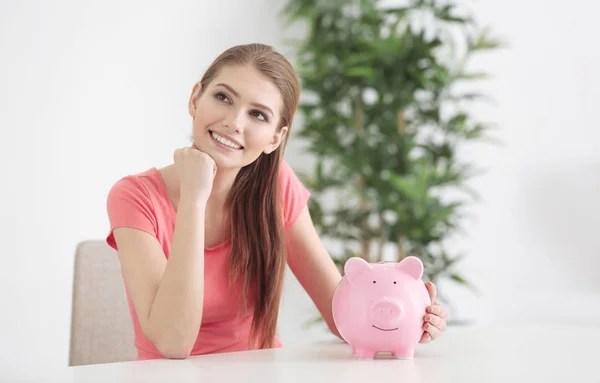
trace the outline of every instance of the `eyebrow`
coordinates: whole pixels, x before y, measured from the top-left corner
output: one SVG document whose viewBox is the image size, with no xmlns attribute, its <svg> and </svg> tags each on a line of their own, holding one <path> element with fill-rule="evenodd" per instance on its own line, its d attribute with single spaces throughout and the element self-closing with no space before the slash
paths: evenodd
<svg viewBox="0 0 600 383">
<path fill-rule="evenodd" d="M 265 105 L 258 103 L 252 102 L 251 105 L 261 108 L 267 111 L 273 116 L 274 116 L 273 110 Z M 225 88 L 229 90 L 234 96 L 239 97 L 239 93 L 235 91 L 232 87 L 224 83 L 220 83 L 215 86 L 220 86 Z"/>
</svg>

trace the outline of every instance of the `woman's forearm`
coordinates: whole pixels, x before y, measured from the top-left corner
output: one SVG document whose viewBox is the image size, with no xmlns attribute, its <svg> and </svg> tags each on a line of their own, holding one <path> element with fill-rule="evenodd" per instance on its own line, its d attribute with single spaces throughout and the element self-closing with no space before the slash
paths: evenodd
<svg viewBox="0 0 600 383">
<path fill-rule="evenodd" d="M 157 348 L 165 357 L 174 358 L 184 358 L 189 356 L 197 337 L 202 320 L 204 291 L 204 242 L 206 201 L 202 199 L 187 198 L 183 196 L 179 204 L 172 244 L 168 261 L 148 316 L 148 322 L 149 336 Z"/>
</svg>

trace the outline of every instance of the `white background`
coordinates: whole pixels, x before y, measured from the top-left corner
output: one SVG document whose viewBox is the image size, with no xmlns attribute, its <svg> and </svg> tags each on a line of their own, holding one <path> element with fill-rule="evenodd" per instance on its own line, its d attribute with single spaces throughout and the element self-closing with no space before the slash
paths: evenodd
<svg viewBox="0 0 600 383">
<path fill-rule="evenodd" d="M 184 0 L 156 3 L 137 1 L 15 1 L 0 1 L 0 161 L 3 176 L 0 191 L 0 236 L 3 256 L 0 271 L 0 376 L 8 371 L 67 366 L 68 356 L 73 253 L 78 241 L 105 238 L 107 227 L 105 200 L 110 185 L 123 175 L 168 164 L 176 147 L 186 145 L 190 124 L 186 104 L 193 85 L 215 56 L 231 45 L 257 41 L 273 45 L 287 55 L 292 49 L 283 45 L 283 26 L 278 14 L 279 0 L 221 2 Z M 503 147 L 478 147 L 466 154 L 488 170 L 474 184 L 484 200 L 473 207 L 466 234 L 456 246 L 470 253 L 463 272 L 479 286 L 479 296 L 451 286 L 439 286 L 456 299 L 455 318 L 471 319 L 480 324 L 510 321 L 600 323 L 600 290 L 598 249 L 600 245 L 600 135 L 597 112 L 600 95 L 600 55 L 597 41 L 600 31 L 596 18 L 600 6 L 588 1 L 512 1 L 477 2 L 475 17 L 487 23 L 510 44 L 508 48 L 477 60 L 476 65 L 496 76 L 481 87 L 496 100 L 494 106 L 474 110 L 483 118 L 497 123 Z M 289 346 L 324 338 L 322 328 L 303 329 L 302 323 L 315 311 L 296 281 L 288 277 L 282 310 L 280 331 L 283 342 Z M 298 141 L 291 141 L 286 158 L 298 170 L 305 162 Z"/>
</svg>

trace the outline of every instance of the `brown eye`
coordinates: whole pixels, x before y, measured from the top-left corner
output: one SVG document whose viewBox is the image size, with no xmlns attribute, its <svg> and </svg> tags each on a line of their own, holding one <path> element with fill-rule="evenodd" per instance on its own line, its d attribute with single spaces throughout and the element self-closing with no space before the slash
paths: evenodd
<svg viewBox="0 0 600 383">
<path fill-rule="evenodd" d="M 262 120 L 263 121 L 268 121 L 267 118 L 262 112 L 254 110 L 251 113 L 252 116 Z"/>
<path fill-rule="evenodd" d="M 228 102 L 229 102 L 229 98 L 223 93 L 220 92 L 216 94 L 215 97 L 221 101 Z"/>
</svg>

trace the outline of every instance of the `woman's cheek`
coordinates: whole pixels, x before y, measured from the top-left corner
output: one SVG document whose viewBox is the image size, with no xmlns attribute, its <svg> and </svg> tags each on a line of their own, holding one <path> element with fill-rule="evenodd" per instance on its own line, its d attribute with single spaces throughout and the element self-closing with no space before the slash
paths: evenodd
<svg viewBox="0 0 600 383">
<path fill-rule="evenodd" d="M 262 150 L 262 145 L 261 144 L 263 140 L 263 137 L 255 131 L 252 132 L 247 134 L 247 146 L 251 147 L 253 151 L 254 150 Z"/>
</svg>

